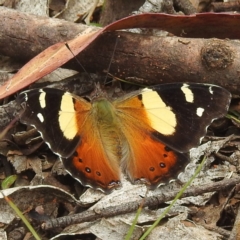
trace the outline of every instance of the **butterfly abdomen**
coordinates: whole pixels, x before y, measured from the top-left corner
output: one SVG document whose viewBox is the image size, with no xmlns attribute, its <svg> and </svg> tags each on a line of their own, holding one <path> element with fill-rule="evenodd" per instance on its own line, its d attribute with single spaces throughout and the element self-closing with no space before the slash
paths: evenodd
<svg viewBox="0 0 240 240">
<path fill-rule="evenodd" d="M 116 114 L 116 110 L 112 104 L 112 103 L 107 100 L 108 99 L 103 98 L 103 99 L 98 100 L 93 103 L 92 111 L 93 117 L 95 120 L 94 125 L 96 125 L 95 129 L 98 131 L 98 136 L 101 140 L 103 148 L 107 156 L 111 161 L 113 160 L 118 162 L 118 165 L 122 155 L 122 153 L 123 133 L 122 132 L 120 126 L 119 120 Z"/>
</svg>

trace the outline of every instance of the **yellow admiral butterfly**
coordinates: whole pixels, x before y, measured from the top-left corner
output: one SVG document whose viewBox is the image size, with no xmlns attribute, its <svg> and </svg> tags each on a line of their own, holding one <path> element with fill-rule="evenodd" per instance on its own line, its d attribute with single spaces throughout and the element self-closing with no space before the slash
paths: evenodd
<svg viewBox="0 0 240 240">
<path fill-rule="evenodd" d="M 79 97 L 70 93 L 55 89 L 45 88 L 26 91 L 20 94 L 17 101 L 25 110 L 21 118 L 22 123 L 34 126 L 40 133 L 53 152 L 60 156 L 67 171 L 84 185 L 107 192 L 121 186 L 120 171 L 122 170 L 128 177 L 132 183 L 144 182 L 152 189 L 177 177 L 189 162 L 188 151 L 199 144 L 200 140 L 206 133 L 206 129 L 213 120 L 225 115 L 229 106 L 231 95 L 228 91 L 218 86 L 207 84 L 197 84 L 175 83 L 159 85 L 132 92 L 115 100 L 109 100 L 107 96 L 98 90 L 96 95 L 90 99 Z"/>
</svg>

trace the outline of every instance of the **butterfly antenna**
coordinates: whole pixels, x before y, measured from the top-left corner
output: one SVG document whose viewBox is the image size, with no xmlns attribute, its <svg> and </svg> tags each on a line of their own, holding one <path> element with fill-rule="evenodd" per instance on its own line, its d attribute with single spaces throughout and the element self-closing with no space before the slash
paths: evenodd
<svg viewBox="0 0 240 240">
<path fill-rule="evenodd" d="M 89 74 L 81 63 L 72 51 L 69 46 L 68 43 L 65 43 L 66 48 L 67 47 L 74 57 L 74 58 L 81 67 L 86 74 L 87 74 L 89 78 L 93 81 L 93 79 L 90 74 Z"/>
<path fill-rule="evenodd" d="M 106 74 L 104 81 L 104 85 L 107 84 L 107 78 L 110 71 L 111 66 L 113 59 L 116 49 L 118 41 L 118 37 L 119 38 L 121 37 L 119 36 L 118 35 L 115 43 L 114 48 L 110 61 L 107 69 Z"/>
</svg>

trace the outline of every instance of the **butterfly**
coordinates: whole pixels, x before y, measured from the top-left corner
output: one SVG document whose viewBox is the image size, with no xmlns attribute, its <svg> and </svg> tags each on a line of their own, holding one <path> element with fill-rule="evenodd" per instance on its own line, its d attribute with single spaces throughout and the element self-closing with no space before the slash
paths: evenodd
<svg viewBox="0 0 240 240">
<path fill-rule="evenodd" d="M 189 162 L 188 151 L 199 144 L 201 139 L 206 133 L 206 129 L 214 119 L 222 117 L 227 113 L 231 98 L 231 94 L 223 88 L 215 85 L 191 83 L 173 83 L 154 86 L 135 91 L 113 100 L 108 98 L 105 93 L 98 88 L 92 98 L 82 98 L 71 93 L 56 89 L 46 88 L 30 90 L 20 93 L 16 101 L 25 109 L 20 118 L 22 123 L 34 126 L 41 134 L 43 139 L 54 153 L 59 155 L 68 173 L 83 184 L 107 193 L 121 186 L 120 172 L 124 172 L 132 183 L 144 183 L 153 189 L 174 179 L 182 172 Z"/>
</svg>

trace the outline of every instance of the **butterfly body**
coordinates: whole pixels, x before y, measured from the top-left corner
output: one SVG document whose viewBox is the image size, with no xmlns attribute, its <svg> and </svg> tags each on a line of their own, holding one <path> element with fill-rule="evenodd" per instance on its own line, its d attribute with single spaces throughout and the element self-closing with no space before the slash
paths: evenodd
<svg viewBox="0 0 240 240">
<path fill-rule="evenodd" d="M 22 122 L 36 127 L 52 150 L 60 156 L 67 171 L 84 185 L 108 192 L 121 186 L 120 171 L 125 172 L 132 183 L 143 182 L 152 188 L 176 178 L 189 162 L 187 151 L 199 144 L 200 138 L 205 135 L 207 126 L 216 118 L 223 116 L 227 111 L 231 96 L 229 92 L 218 86 L 203 84 L 187 84 L 178 83 L 161 85 L 132 92 L 114 100 L 110 100 L 103 94 L 98 94 L 90 101 L 57 89 L 37 89 L 24 92 L 19 95 L 18 101 L 25 110 L 21 118 Z"/>
</svg>

